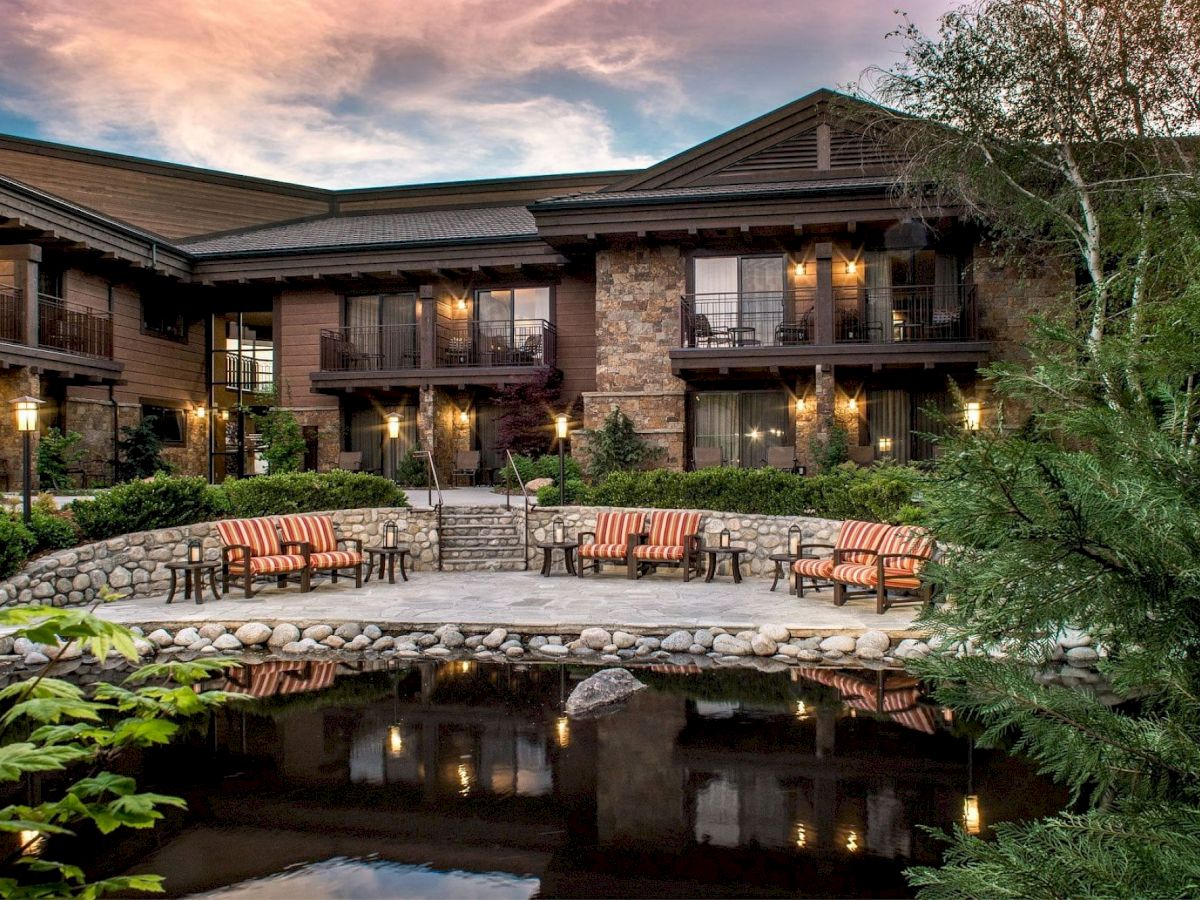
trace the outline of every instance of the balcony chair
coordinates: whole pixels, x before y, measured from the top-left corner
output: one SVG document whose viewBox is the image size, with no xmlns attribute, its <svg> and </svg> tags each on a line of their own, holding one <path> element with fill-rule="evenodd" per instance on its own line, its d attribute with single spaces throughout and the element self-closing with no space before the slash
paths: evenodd
<svg viewBox="0 0 1200 900">
<path fill-rule="evenodd" d="M 694 318 L 694 347 L 702 347 L 729 346 L 731 338 L 730 332 L 726 329 L 713 329 L 706 314 L 696 314 Z"/>
<path fill-rule="evenodd" d="M 463 366 L 469 364 L 471 357 L 471 347 L 470 340 L 464 336 L 456 336 L 448 339 L 442 350 L 442 361 L 445 366 Z"/>
<path fill-rule="evenodd" d="M 632 545 L 637 536 L 643 529 L 646 514 L 639 512 L 607 511 L 598 513 L 594 531 L 579 532 L 579 539 L 577 575 L 583 577 L 589 559 L 594 573 L 599 574 L 603 563 L 618 563 L 627 567 L 632 565 Z"/>
<path fill-rule="evenodd" d="M 354 576 L 356 589 L 363 584 L 363 563 L 362 540 L 355 538 L 337 538 L 331 516 L 326 515 L 304 514 L 280 516 L 277 521 L 286 544 L 301 545 L 307 548 L 309 570 L 314 571 L 329 571 L 333 583 L 337 583 L 340 570 L 351 570 Z"/>
<path fill-rule="evenodd" d="M 543 342 L 541 334 L 530 334 L 524 340 L 521 346 L 513 351 L 514 356 L 512 363 L 518 365 L 535 365 L 541 363 L 543 356 L 542 346 Z"/>
<path fill-rule="evenodd" d="M 477 478 L 481 462 L 481 452 L 477 450 L 470 451 L 460 451 L 455 454 L 455 468 L 452 474 L 452 486 L 461 477 L 469 480 L 470 485 L 474 486 L 477 482 Z"/>
<path fill-rule="evenodd" d="M 872 561 L 890 526 L 882 523 L 874 523 L 855 520 L 845 520 L 833 545 L 822 543 L 801 543 L 799 549 L 801 557 L 792 565 L 795 578 L 795 589 L 798 596 L 804 597 L 805 579 L 809 580 L 813 589 L 819 589 L 822 583 L 831 584 L 831 577 L 835 564 L 835 554 L 843 553 L 842 562 L 866 564 Z M 830 550 L 829 556 L 812 557 L 811 550 Z"/>
<path fill-rule="evenodd" d="M 787 322 L 782 322 L 777 325 L 775 331 L 775 344 L 779 346 L 788 346 L 805 344 L 809 343 L 810 325 L 809 317 L 807 313 L 804 318 L 799 321 Z"/>
<path fill-rule="evenodd" d="M 363 454 L 361 451 L 345 451 L 339 452 L 338 459 L 338 468 L 350 472 L 358 472 L 362 471 Z"/>
<path fill-rule="evenodd" d="M 680 511 L 656 511 L 651 513 L 649 531 L 629 536 L 631 551 L 628 566 L 628 576 L 632 581 L 660 566 L 682 567 L 684 582 L 689 581 L 693 570 L 698 574 L 701 570 L 699 533 L 701 513 Z"/>
<path fill-rule="evenodd" d="M 273 522 L 270 518 L 220 520 L 215 523 L 219 538 L 222 542 L 222 574 L 224 589 L 227 594 L 231 576 L 241 579 L 244 597 L 252 597 L 252 580 L 261 575 L 275 576 L 278 586 L 283 588 L 290 574 L 298 573 L 302 593 L 309 591 L 309 550 L 307 544 L 280 540 Z"/>
<path fill-rule="evenodd" d="M 720 448 L 716 447 L 697 447 L 693 449 L 693 463 L 694 469 L 698 470 L 706 468 L 719 467 L 722 465 L 722 452 Z"/>
</svg>

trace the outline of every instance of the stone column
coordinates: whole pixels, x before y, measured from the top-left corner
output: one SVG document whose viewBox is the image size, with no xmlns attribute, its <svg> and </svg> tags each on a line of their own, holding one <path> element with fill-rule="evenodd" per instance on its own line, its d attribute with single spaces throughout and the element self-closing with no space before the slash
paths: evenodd
<svg viewBox="0 0 1200 900">
<path fill-rule="evenodd" d="M 41 246 L 30 244 L 17 244 L 15 245 L 0 245 L 0 259 L 9 259 L 15 262 L 14 282 L 17 289 L 21 291 L 24 304 L 24 344 L 35 347 L 38 343 L 38 278 L 39 266 L 42 256 Z"/>
<path fill-rule="evenodd" d="M 23 439 L 16 429 L 13 408 L 10 401 L 22 396 L 40 397 L 40 377 L 29 369 L 24 367 L 0 371 L 0 418 L 0 459 L 6 460 L 9 476 L 9 489 L 18 491 L 22 489 Z M 35 431 L 31 436 L 31 451 L 34 455 L 35 465 L 39 432 Z"/>
<path fill-rule="evenodd" d="M 420 386 L 418 402 L 418 440 L 421 449 L 430 451 L 436 455 L 436 413 L 437 399 L 435 386 L 428 384 Z"/>
</svg>

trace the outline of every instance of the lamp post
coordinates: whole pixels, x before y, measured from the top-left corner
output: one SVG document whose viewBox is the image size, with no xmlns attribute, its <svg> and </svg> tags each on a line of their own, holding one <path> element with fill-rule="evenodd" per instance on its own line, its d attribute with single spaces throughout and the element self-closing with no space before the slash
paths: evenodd
<svg viewBox="0 0 1200 900">
<path fill-rule="evenodd" d="M 401 416 L 397 413 L 393 412 L 386 416 L 387 433 L 389 440 L 389 458 L 392 468 L 392 474 L 391 476 L 394 482 L 397 476 L 397 469 L 398 465 L 396 455 L 396 447 L 400 432 Z"/>
<path fill-rule="evenodd" d="M 23 439 L 23 520 L 26 525 L 31 519 L 32 450 L 31 443 L 32 433 L 38 428 L 38 407 L 45 402 L 33 396 L 23 396 L 11 401 L 14 408 L 17 429 Z"/>
<path fill-rule="evenodd" d="M 556 417 L 556 434 L 558 439 L 559 463 L 560 506 L 565 506 L 565 443 L 568 433 L 568 419 L 566 415 L 561 414 Z"/>
</svg>

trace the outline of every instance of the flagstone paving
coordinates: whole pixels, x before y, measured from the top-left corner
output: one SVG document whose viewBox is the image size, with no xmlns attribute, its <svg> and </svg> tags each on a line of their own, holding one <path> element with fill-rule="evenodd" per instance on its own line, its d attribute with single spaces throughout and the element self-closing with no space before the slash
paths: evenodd
<svg viewBox="0 0 1200 900">
<path fill-rule="evenodd" d="M 617 574 L 578 578 L 557 574 L 547 578 L 533 572 L 414 572 L 408 581 L 393 585 L 375 580 L 357 590 L 344 577 L 337 585 L 324 578 L 306 595 L 294 583 L 283 589 L 265 586 L 248 600 L 237 587 L 215 602 L 210 597 L 201 605 L 181 599 L 182 591 L 169 606 L 163 596 L 140 597 L 104 605 L 98 612 L 107 618 L 128 624 L 161 625 L 213 622 L 316 623 L 352 622 L 403 625 L 457 623 L 465 627 L 501 626 L 518 631 L 556 632 L 595 626 L 641 631 L 664 631 L 719 626 L 733 631 L 773 622 L 803 633 L 858 633 L 875 628 L 896 635 L 908 634 L 919 607 L 899 607 L 877 616 L 872 599 L 857 599 L 835 608 L 830 589 L 798 599 L 781 586 L 771 593 L 769 579 L 748 576 L 740 585 L 720 576 L 710 584 L 697 579 L 685 584 L 679 575 L 654 574 L 632 582 Z"/>
</svg>

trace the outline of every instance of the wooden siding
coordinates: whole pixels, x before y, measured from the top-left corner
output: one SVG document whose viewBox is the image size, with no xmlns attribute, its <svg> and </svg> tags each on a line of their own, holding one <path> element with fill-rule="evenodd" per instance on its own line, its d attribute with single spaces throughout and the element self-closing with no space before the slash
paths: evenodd
<svg viewBox="0 0 1200 900">
<path fill-rule="evenodd" d="M 338 328 L 341 323 L 341 295 L 328 288 L 314 288 L 310 290 L 288 289 L 283 291 L 276 307 L 278 315 L 275 325 L 275 337 L 280 366 L 281 394 L 285 406 L 300 408 L 338 408 L 337 397 L 313 392 L 311 374 L 320 369 L 320 330 L 327 328 Z"/>
<path fill-rule="evenodd" d="M 587 271 L 565 276 L 555 290 L 555 313 L 558 338 L 558 365 L 564 376 L 562 389 L 564 398 L 571 403 L 580 392 L 595 391 L 597 336 L 595 314 L 595 287 L 594 264 L 589 264 Z"/>
<path fill-rule="evenodd" d="M 596 191 L 629 172 L 603 172 L 568 175 L 505 179 L 490 179 L 484 181 L 342 191 L 336 193 L 336 208 L 341 215 L 395 210 L 453 208 L 485 206 L 518 206 L 549 197 Z"/>
<path fill-rule="evenodd" d="M 13 148 L 10 141 L 0 142 L 0 173 L 136 226 L 172 239 L 325 213 L 330 210 L 330 201 L 316 196 L 308 198 L 204 179 L 164 166 L 162 174 L 117 166 L 99 156 L 92 162 Z"/>
</svg>

